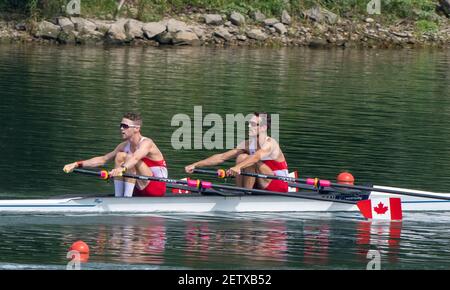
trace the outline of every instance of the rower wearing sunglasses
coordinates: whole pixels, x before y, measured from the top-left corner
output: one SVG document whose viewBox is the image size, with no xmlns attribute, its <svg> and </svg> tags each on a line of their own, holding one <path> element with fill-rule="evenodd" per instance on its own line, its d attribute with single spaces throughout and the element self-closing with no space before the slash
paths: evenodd
<svg viewBox="0 0 450 290">
<path fill-rule="evenodd" d="M 271 191 L 284 192 L 288 192 L 288 183 L 281 180 L 257 178 L 249 176 L 240 175 L 241 171 L 249 173 L 257 173 L 266 175 L 289 176 L 287 163 L 284 155 L 277 141 L 266 134 L 271 124 L 271 117 L 267 113 L 259 112 L 255 112 L 248 123 L 249 133 L 249 139 L 244 141 L 235 148 L 226 152 L 220 154 L 216 154 L 210 157 L 191 164 L 185 167 L 186 173 L 194 173 L 195 168 L 213 166 L 218 165 L 230 159 L 235 159 L 235 165 L 226 171 L 226 176 L 236 176 L 236 185 L 240 187 L 262 189 Z"/>
<path fill-rule="evenodd" d="M 95 157 L 82 161 L 73 162 L 64 166 L 63 170 L 67 173 L 72 172 L 75 168 L 86 167 L 99 167 L 114 159 L 115 163 L 115 168 L 108 174 L 114 178 L 115 197 L 130 197 L 134 194 L 140 196 L 163 196 L 166 191 L 166 183 L 157 181 L 147 181 L 121 177 L 124 172 L 133 174 L 166 178 L 168 177 L 168 173 L 165 160 L 161 152 L 156 145 L 151 139 L 141 135 L 142 120 L 140 114 L 136 113 L 126 113 L 123 117 L 120 126 L 121 135 L 124 142 L 120 143 L 113 151 L 101 156 Z"/>
</svg>

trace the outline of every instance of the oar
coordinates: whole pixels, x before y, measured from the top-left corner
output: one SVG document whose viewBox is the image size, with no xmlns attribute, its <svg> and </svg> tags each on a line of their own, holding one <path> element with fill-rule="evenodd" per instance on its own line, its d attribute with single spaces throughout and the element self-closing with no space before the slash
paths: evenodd
<svg viewBox="0 0 450 290">
<path fill-rule="evenodd" d="M 328 180 L 324 180 L 317 178 L 296 178 L 285 176 L 266 175 L 264 174 L 244 172 L 241 171 L 240 175 L 254 177 L 259 178 L 281 180 L 281 181 L 290 182 L 303 183 L 316 187 L 314 188 L 324 187 L 328 187 L 343 188 L 359 190 L 368 191 L 374 191 L 378 192 L 418 197 L 434 199 L 446 200 L 450 200 L 450 196 L 443 196 L 430 194 L 426 194 L 414 192 L 389 189 L 380 189 L 378 190 L 375 188 L 367 186 L 354 185 L 346 184 L 334 183 Z M 194 173 L 212 174 L 222 178 L 226 178 L 226 172 L 223 168 L 216 171 L 212 170 L 200 169 L 194 169 Z"/>
<path fill-rule="evenodd" d="M 332 202 L 351 204 L 356 204 L 356 201 L 351 201 L 334 199 L 326 198 L 318 196 L 313 196 L 305 194 L 297 193 L 286 193 L 269 191 L 257 189 L 251 189 L 234 186 L 219 184 L 214 184 L 210 182 L 205 181 L 188 179 L 189 180 L 182 180 L 165 178 L 150 176 L 139 175 L 124 173 L 122 176 L 124 177 L 150 181 L 157 181 L 169 183 L 176 184 L 186 185 L 192 188 L 196 188 L 200 192 L 204 189 L 211 189 L 209 188 L 217 189 L 233 191 L 238 191 L 246 193 L 250 193 L 262 195 L 273 195 L 297 198 L 301 198 L 310 200 L 314 200 Z M 109 177 L 108 171 L 104 170 L 98 171 L 89 170 L 85 169 L 74 169 L 73 172 L 78 173 L 98 176 L 103 179 L 108 179 Z"/>
<path fill-rule="evenodd" d="M 268 175 L 253 173 L 241 172 L 240 176 L 241 175 L 249 176 L 259 178 L 273 179 L 280 180 L 287 182 L 290 187 L 313 190 L 317 190 L 317 188 L 315 187 L 306 188 L 305 185 L 300 184 L 293 180 L 293 178 L 280 176 Z M 226 172 L 224 169 L 218 169 L 217 171 L 205 169 L 194 169 L 194 173 L 213 175 L 218 177 L 221 178 L 225 178 L 227 177 Z"/>
</svg>

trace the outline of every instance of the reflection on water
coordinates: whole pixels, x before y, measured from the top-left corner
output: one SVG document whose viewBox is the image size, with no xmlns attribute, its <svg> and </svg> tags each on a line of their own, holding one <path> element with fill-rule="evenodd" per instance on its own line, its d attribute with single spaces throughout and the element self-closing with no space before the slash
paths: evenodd
<svg viewBox="0 0 450 290">
<path fill-rule="evenodd" d="M 447 228 L 449 217 L 442 213 L 433 213 L 438 222 L 424 221 L 421 213 L 408 213 L 407 220 L 400 222 L 372 222 L 361 220 L 356 215 L 342 217 L 337 214 L 271 214 L 235 214 L 191 216 L 187 215 L 121 216 L 22 216 L 19 221 L 15 216 L 0 216 L 0 237 L 4 241 L 0 250 L 0 267 L 4 269 L 26 265 L 45 265 L 64 268 L 67 262 L 66 255 L 69 247 L 76 240 L 84 240 L 90 247 L 89 261 L 80 267 L 88 269 L 359 269 L 364 270 L 372 259 L 367 253 L 374 250 L 379 253 L 381 269 L 450 269 L 450 251 L 447 246 L 450 234 Z"/>
<path fill-rule="evenodd" d="M 425 250 L 420 248 L 415 241 L 425 240 L 422 231 L 427 229 L 431 232 L 437 231 L 440 226 L 425 225 L 420 222 L 371 222 L 354 219 L 338 220 L 333 216 L 316 219 L 309 215 L 281 216 L 267 220 L 266 216 L 242 215 L 219 216 L 180 216 L 175 218 L 164 216 L 124 216 L 27 217 L 18 223 L 8 222 L 9 217 L 3 215 L 0 227 L 0 237 L 20 246 L 20 248 L 3 246 L 0 250 L 0 264 L 7 268 L 13 265 L 42 263 L 53 267 L 67 263 L 66 252 L 71 244 L 76 240 L 82 239 L 90 246 L 90 260 L 81 267 L 109 269 L 119 267 L 124 268 L 149 267 L 155 269 L 203 269 L 207 268 L 232 269 L 367 269 L 369 250 L 377 250 L 381 255 L 381 269 L 390 269 L 445 268 L 450 266 L 449 260 L 450 254 L 445 245 L 435 244 Z M 26 245 L 14 238 L 17 233 L 26 230 L 29 235 Z M 450 238 L 448 231 L 443 239 Z M 403 233 L 405 225 L 407 234 Z"/>
</svg>

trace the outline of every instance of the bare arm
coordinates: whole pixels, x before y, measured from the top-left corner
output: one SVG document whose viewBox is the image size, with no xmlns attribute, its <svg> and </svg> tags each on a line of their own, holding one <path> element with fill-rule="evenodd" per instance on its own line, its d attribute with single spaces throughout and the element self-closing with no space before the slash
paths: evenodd
<svg viewBox="0 0 450 290">
<path fill-rule="evenodd" d="M 79 162 L 75 162 L 65 165 L 63 169 L 66 173 L 67 173 L 74 171 L 72 170 L 81 166 L 86 167 L 98 167 L 102 166 L 108 162 L 110 160 L 114 158 L 119 151 L 123 150 L 124 144 L 125 143 L 121 143 L 112 151 L 102 156 L 99 156 L 95 157 Z"/>
<path fill-rule="evenodd" d="M 241 169 L 251 166 L 262 160 L 263 157 L 269 155 L 272 150 L 273 146 L 273 142 L 268 142 L 264 143 L 263 147 L 256 151 L 255 153 L 233 167 L 231 168 L 227 171 L 227 175 L 231 175 L 234 176 L 238 174 L 240 174 Z"/>
<path fill-rule="evenodd" d="M 207 158 L 191 164 L 185 167 L 185 171 L 188 173 L 192 173 L 195 168 L 200 167 L 205 167 L 214 166 L 222 163 L 229 159 L 237 157 L 240 153 L 245 153 L 245 149 L 237 148 L 218 154 L 213 155 Z"/>
<path fill-rule="evenodd" d="M 139 147 L 132 155 L 132 156 L 121 166 L 126 168 L 127 169 L 134 167 L 138 162 L 150 153 L 152 153 L 152 150 L 156 150 L 156 148 L 154 142 L 148 139 L 145 139 Z"/>
</svg>

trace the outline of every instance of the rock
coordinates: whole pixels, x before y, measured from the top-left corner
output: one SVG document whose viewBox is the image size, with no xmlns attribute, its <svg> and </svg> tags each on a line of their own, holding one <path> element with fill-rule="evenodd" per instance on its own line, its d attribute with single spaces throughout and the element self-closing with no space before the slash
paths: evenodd
<svg viewBox="0 0 450 290">
<path fill-rule="evenodd" d="M 88 33 L 86 32 L 81 32 L 76 35 L 76 40 L 78 43 L 85 44 L 98 44 L 103 43 L 105 36 L 105 34 L 99 31 L 95 31 L 93 32 Z"/>
<path fill-rule="evenodd" d="M 392 34 L 398 37 L 403 38 L 409 37 L 409 34 L 407 33 L 401 32 L 391 31 Z"/>
<path fill-rule="evenodd" d="M 316 6 L 312 8 L 303 12 L 305 18 L 307 18 L 320 23 L 325 21 L 329 24 L 334 24 L 338 21 L 338 16 L 330 11 L 327 10 L 318 6 Z"/>
<path fill-rule="evenodd" d="M 190 30 L 185 22 L 176 20 L 174 19 L 170 19 L 167 23 L 167 31 L 170 33 L 175 33 L 181 31 L 190 31 Z"/>
<path fill-rule="evenodd" d="M 124 28 L 127 35 L 132 38 L 144 38 L 144 33 L 142 29 L 143 27 L 143 23 L 139 21 L 133 19 L 129 19 L 125 24 Z"/>
<path fill-rule="evenodd" d="M 161 44 L 172 44 L 173 34 L 170 32 L 166 32 L 168 31 L 161 33 L 156 36 L 156 40 Z"/>
<path fill-rule="evenodd" d="M 110 26 L 110 28 L 106 34 L 107 41 L 112 43 L 116 43 L 119 44 L 124 42 L 128 42 L 132 40 L 132 38 L 128 35 L 127 34 L 125 28 L 125 24 L 129 21 L 126 19 L 119 19 Z"/>
<path fill-rule="evenodd" d="M 254 11 L 250 13 L 250 17 L 256 22 L 263 22 L 266 18 L 266 16 L 258 10 L 257 10 L 255 11 Z"/>
<path fill-rule="evenodd" d="M 79 32 L 86 33 L 90 33 L 96 30 L 97 29 L 96 24 L 90 21 L 83 18 L 77 17 L 71 17 L 70 19 L 74 24 L 75 30 Z"/>
<path fill-rule="evenodd" d="M 287 11 L 285 10 L 282 11 L 281 19 L 281 23 L 288 25 L 292 24 L 291 23 L 291 17 Z"/>
<path fill-rule="evenodd" d="M 308 43 L 309 47 L 314 48 L 323 48 L 328 46 L 328 42 L 325 40 L 318 38 L 314 39 L 313 39 Z"/>
<path fill-rule="evenodd" d="M 246 33 L 249 38 L 261 41 L 264 41 L 268 36 L 263 32 L 259 29 L 252 29 Z"/>
<path fill-rule="evenodd" d="M 237 12 L 232 12 L 229 18 L 229 19 L 234 25 L 238 26 L 245 25 L 245 17 L 241 14 Z"/>
<path fill-rule="evenodd" d="M 223 23 L 223 19 L 221 15 L 217 14 L 206 14 L 205 16 L 204 14 L 205 23 L 209 25 L 221 25 Z"/>
<path fill-rule="evenodd" d="M 92 20 L 92 21 L 96 26 L 98 31 L 104 34 L 109 30 L 111 26 L 114 22 L 115 21 L 107 20 Z"/>
<path fill-rule="evenodd" d="M 172 43 L 175 45 L 191 45 L 196 46 L 200 45 L 200 41 L 196 34 L 194 32 L 188 31 L 179 31 L 174 34 L 174 35 L 172 39 Z"/>
<path fill-rule="evenodd" d="M 143 31 L 146 37 L 150 39 L 166 31 L 167 28 L 166 25 L 160 22 L 152 22 L 148 23 L 145 23 L 142 28 Z"/>
<path fill-rule="evenodd" d="M 74 30 L 68 32 L 62 31 L 61 32 L 58 36 L 58 40 L 60 43 L 69 44 L 74 44 L 77 42 L 78 32 Z"/>
<path fill-rule="evenodd" d="M 61 27 L 62 31 L 68 34 L 69 33 L 75 30 L 75 26 L 74 24 L 69 18 L 65 17 L 59 17 L 57 20 L 58 25 Z"/>
<path fill-rule="evenodd" d="M 61 28 L 58 26 L 50 22 L 46 21 L 42 21 L 37 25 L 37 29 L 35 33 L 35 36 L 49 39 L 57 39 L 60 32 L 61 32 Z"/>
<path fill-rule="evenodd" d="M 277 23 L 280 23 L 279 20 L 278 20 L 275 18 L 268 18 L 270 19 L 266 19 L 263 21 L 266 26 L 273 26 Z"/>
<path fill-rule="evenodd" d="M 283 23 L 277 23 L 274 25 L 273 26 L 278 33 L 282 35 L 283 35 L 287 33 L 287 30 Z"/>
<path fill-rule="evenodd" d="M 236 36 L 237 40 L 242 41 L 246 41 L 247 39 L 248 38 L 244 35 L 238 35 Z"/>
<path fill-rule="evenodd" d="M 233 37 L 232 34 L 229 33 L 228 30 L 223 27 L 219 27 L 214 31 L 214 35 L 219 37 L 227 41 L 231 41 Z"/>
<path fill-rule="evenodd" d="M 16 30 L 21 31 L 26 31 L 27 29 L 26 23 L 22 22 L 18 22 L 20 23 L 17 23 L 14 27 Z"/>
<path fill-rule="evenodd" d="M 227 27 L 231 27 L 232 25 L 231 21 L 228 21 L 224 23 L 224 26 Z"/>
<path fill-rule="evenodd" d="M 369 17 L 365 19 L 365 22 L 368 23 L 373 23 L 375 20 L 372 18 Z"/>
<path fill-rule="evenodd" d="M 203 39 L 205 35 L 205 31 L 201 28 L 197 26 L 195 26 L 191 28 L 194 33 L 196 34 L 199 39 Z"/>
</svg>

